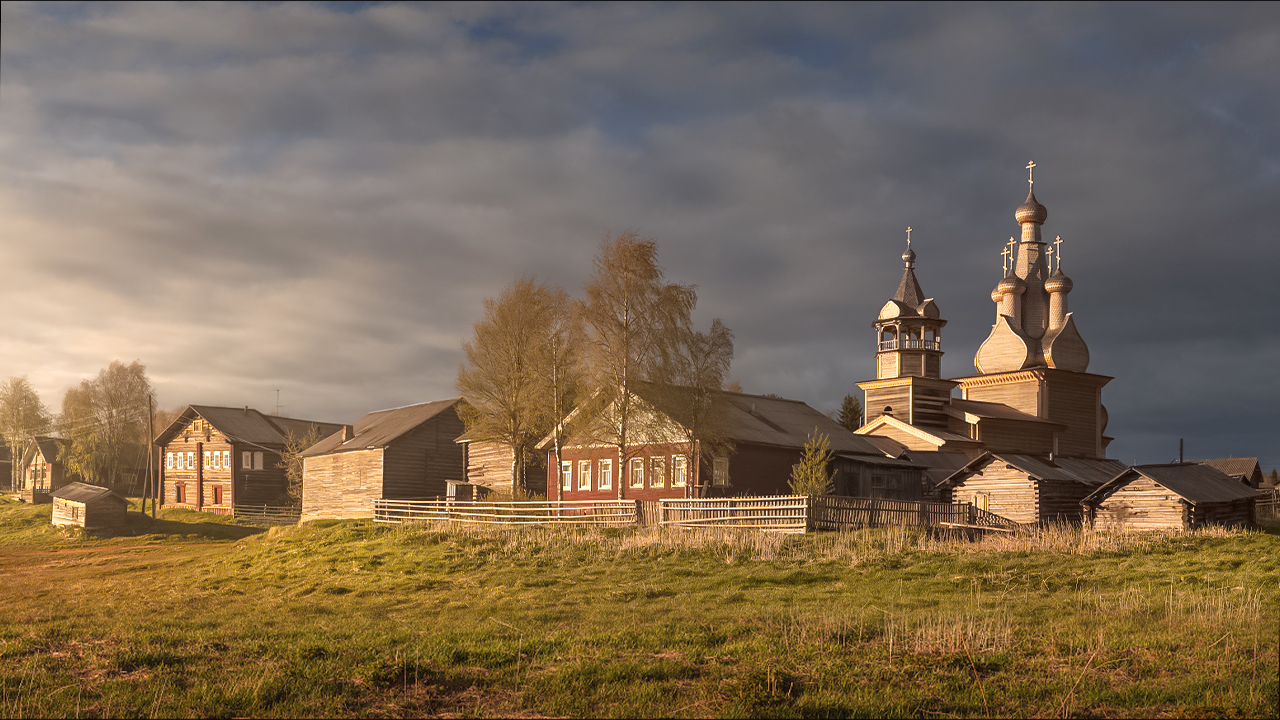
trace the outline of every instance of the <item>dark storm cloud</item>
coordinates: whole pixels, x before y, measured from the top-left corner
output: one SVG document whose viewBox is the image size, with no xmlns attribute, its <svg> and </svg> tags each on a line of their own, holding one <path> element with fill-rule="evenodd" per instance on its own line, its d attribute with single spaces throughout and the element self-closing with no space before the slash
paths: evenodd
<svg viewBox="0 0 1280 720">
<path fill-rule="evenodd" d="M 451 395 L 460 349 L 486 298 L 523 273 L 580 289 L 602 235 L 632 228 L 657 239 L 669 279 L 698 285 L 701 321 L 720 316 L 737 334 L 734 374 L 749 390 L 798 397 L 826 411 L 873 372 L 871 320 L 898 283 L 904 227 L 914 226 L 920 280 L 947 317 L 945 371 L 965 375 L 994 317 L 989 293 L 1025 187 L 1023 164 L 1036 158 L 1038 198 L 1050 208 L 1046 235 L 1062 234 L 1077 323 L 1093 351 L 1092 371 L 1117 376 L 1104 393 L 1119 459 L 1168 460 L 1180 436 L 1195 455 L 1256 454 L 1277 465 L 1280 341 L 1274 333 L 1280 143 L 1280 22 L 1266 5 L 978 5 L 397 5 L 212 4 L 43 6 L 5 3 L 0 55 L 0 211 L 4 268 L 20 268 L 0 289 L 15 332 L 0 351 L 0 375 L 27 374 L 55 406 L 64 388 L 116 358 L 143 358 L 168 405 L 189 401 L 270 407 L 279 386 L 287 412 L 345 421 L 371 409 Z"/>
</svg>

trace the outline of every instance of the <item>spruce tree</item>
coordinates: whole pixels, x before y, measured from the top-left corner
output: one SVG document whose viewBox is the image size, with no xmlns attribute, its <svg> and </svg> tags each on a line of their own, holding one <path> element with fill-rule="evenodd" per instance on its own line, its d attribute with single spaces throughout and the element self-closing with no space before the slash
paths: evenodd
<svg viewBox="0 0 1280 720">
<path fill-rule="evenodd" d="M 843 398 L 842 404 L 837 419 L 845 428 L 852 432 L 858 429 L 862 424 L 862 406 L 860 401 L 850 393 Z"/>
</svg>

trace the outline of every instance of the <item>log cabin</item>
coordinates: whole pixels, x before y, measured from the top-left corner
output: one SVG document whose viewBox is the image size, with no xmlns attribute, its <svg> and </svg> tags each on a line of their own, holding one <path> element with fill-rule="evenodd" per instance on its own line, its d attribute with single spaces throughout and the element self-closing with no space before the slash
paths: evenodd
<svg viewBox="0 0 1280 720">
<path fill-rule="evenodd" d="M 346 426 L 305 451 L 303 455 L 303 479 L 302 522 L 323 518 L 372 518 L 375 500 L 415 500 L 447 497 L 450 481 L 460 481 L 465 473 L 462 447 L 454 441 L 465 431 L 457 410 L 461 397 L 368 413 L 352 426 Z"/>
<path fill-rule="evenodd" d="M 78 482 L 72 482 L 52 492 L 52 524 L 58 526 L 81 527 L 90 532 L 103 532 L 122 529 L 127 521 L 128 501 L 106 488 Z"/>
<path fill-rule="evenodd" d="M 832 419 L 800 401 L 725 391 L 718 395 L 724 424 L 725 450 L 702 452 L 702 462 L 695 468 L 683 427 L 667 412 L 661 411 L 663 393 L 654 392 L 657 386 L 640 385 L 637 389 L 638 404 L 648 418 L 623 458 L 616 446 L 607 446 L 581 432 L 569 435 L 558 458 L 551 437 L 538 445 L 547 452 L 547 479 L 550 500 L 643 499 L 788 495 L 793 467 L 798 463 L 811 432 L 828 435 L 831 452 L 829 462 L 836 494 L 911 500 L 920 500 L 925 493 L 923 466 L 887 454 L 881 446 L 902 449 L 897 443 L 857 436 Z M 571 426 L 586 420 L 571 415 L 566 422 Z M 608 416 L 610 406 L 597 411 Z"/>
<path fill-rule="evenodd" d="M 1096 489 L 1081 501 L 1087 517 L 1094 528 L 1119 531 L 1180 529 L 1190 530 L 1211 525 L 1252 527 L 1256 525 L 1257 491 L 1210 465 L 1197 463 L 1173 463 L 1169 464 L 1134 466 Z"/>
<path fill-rule="evenodd" d="M 340 430 L 340 424 L 267 415 L 249 407 L 233 408 L 190 404 L 154 441 L 159 450 L 162 506 L 233 515 L 235 505 L 289 505 L 288 481 L 280 458 L 289 438 L 324 437 Z"/>
<path fill-rule="evenodd" d="M 951 475 L 938 486 L 938 495 L 945 502 L 969 502 L 978 508 L 1001 516 L 1014 522 L 1025 524 L 1056 522 L 1080 523 L 1084 517 L 1079 502 L 1100 486 L 1124 472 L 1125 466 L 1118 461 L 1098 458 L 1044 458 L 1031 455 L 987 452 Z"/>
<path fill-rule="evenodd" d="M 490 492 L 513 497 L 518 486 L 513 481 L 514 454 L 509 445 L 501 442 L 481 440 L 468 431 L 456 439 L 462 450 L 465 473 L 465 481 L 469 484 L 484 487 Z M 523 488 L 528 495 L 547 497 L 547 475 L 544 454 L 536 453 L 525 465 L 524 469 Z"/>
<path fill-rule="evenodd" d="M 24 453 L 17 486 L 14 490 L 23 501 L 31 503 L 51 503 L 53 492 L 62 487 L 82 479 L 78 474 L 67 471 L 61 457 L 71 442 L 62 438 L 42 437 L 32 439 Z"/>
</svg>

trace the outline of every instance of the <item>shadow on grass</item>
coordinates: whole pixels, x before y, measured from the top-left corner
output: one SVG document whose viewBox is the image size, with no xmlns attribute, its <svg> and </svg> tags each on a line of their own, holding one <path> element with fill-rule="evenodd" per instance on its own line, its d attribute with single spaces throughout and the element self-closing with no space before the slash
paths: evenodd
<svg viewBox="0 0 1280 720">
<path fill-rule="evenodd" d="M 113 535 L 160 535 L 170 537 L 200 538 L 214 540 L 237 540 L 265 532 L 267 528 L 237 525 L 225 522 L 168 518 L 164 517 L 154 518 L 134 512 L 129 512 L 125 527 Z"/>
</svg>

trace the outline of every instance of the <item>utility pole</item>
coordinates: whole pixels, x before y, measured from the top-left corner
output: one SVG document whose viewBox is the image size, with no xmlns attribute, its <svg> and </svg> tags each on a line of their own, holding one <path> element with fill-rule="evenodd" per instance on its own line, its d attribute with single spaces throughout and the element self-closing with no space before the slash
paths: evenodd
<svg viewBox="0 0 1280 720">
<path fill-rule="evenodd" d="M 149 489 L 152 495 L 152 518 L 156 517 L 159 494 L 158 484 L 156 478 L 153 420 L 154 420 L 153 401 L 152 397 L 148 394 L 148 467 Z M 142 507 L 145 516 L 145 497 Z"/>
</svg>

